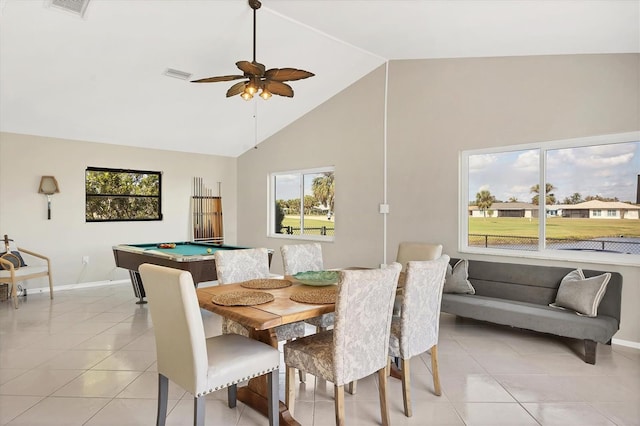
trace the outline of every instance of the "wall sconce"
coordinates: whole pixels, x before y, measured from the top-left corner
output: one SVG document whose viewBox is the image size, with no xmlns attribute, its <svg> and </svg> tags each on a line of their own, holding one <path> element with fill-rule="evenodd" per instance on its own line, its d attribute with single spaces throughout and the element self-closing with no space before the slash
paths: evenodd
<svg viewBox="0 0 640 426">
<path fill-rule="evenodd" d="M 51 220 L 51 196 L 55 193 L 60 193 L 57 181 L 54 176 L 42 176 L 38 192 L 46 195 L 48 203 L 48 219 Z"/>
</svg>

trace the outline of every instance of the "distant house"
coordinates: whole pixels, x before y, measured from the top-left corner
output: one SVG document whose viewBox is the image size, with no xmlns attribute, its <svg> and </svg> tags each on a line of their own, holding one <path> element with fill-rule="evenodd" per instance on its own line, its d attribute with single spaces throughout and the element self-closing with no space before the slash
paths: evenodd
<svg viewBox="0 0 640 426">
<path fill-rule="evenodd" d="M 548 208 L 555 208 L 557 215 L 566 218 L 580 218 L 603 219 L 640 219 L 640 206 L 622 202 L 607 202 L 596 200 L 589 201 L 573 205 L 564 205 L 548 206 Z"/>
<path fill-rule="evenodd" d="M 538 206 L 534 204 L 518 202 L 507 203 L 497 202 L 492 204 L 490 208 L 486 210 L 486 217 L 491 217 L 495 218 L 500 217 L 538 218 Z M 484 211 L 475 206 L 469 206 L 469 215 L 472 217 L 485 217 Z"/>
</svg>

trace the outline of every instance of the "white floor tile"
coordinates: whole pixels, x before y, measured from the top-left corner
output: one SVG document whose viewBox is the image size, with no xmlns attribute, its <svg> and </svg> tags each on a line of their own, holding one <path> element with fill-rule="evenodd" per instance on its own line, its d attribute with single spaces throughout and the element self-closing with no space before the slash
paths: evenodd
<svg viewBox="0 0 640 426">
<path fill-rule="evenodd" d="M 422 354 L 412 361 L 411 385 L 413 417 L 404 417 L 400 381 L 388 378 L 388 401 L 392 425 L 565 425 L 597 425 L 640 426 L 640 350 L 616 346 L 598 345 L 597 365 L 584 364 L 582 342 L 469 320 L 442 314 L 438 348 L 442 396 L 434 395 L 429 353 Z M 52 302 L 46 293 L 31 295 L 20 300 L 20 309 L 14 310 L 10 303 L 0 302 L 0 425 L 80 425 L 100 426 L 123 425 L 155 425 L 157 402 L 157 368 L 155 360 L 155 340 L 148 305 L 137 305 L 129 284 L 57 292 Z M 334 425 L 333 384 L 307 375 L 307 383 L 296 382 L 296 409 L 294 417 L 304 426 Z M 345 416 L 348 425 L 380 425 L 380 415 L 376 375 L 358 381 L 357 395 L 345 394 Z M 228 409 L 225 390 L 206 396 L 206 425 L 240 426 L 268 425 L 266 418 L 240 402 L 235 409 Z M 193 421 L 193 396 L 170 382 L 168 425 L 191 425 Z M 220 317 L 203 311 L 206 335 L 220 334 Z M 279 376 L 282 398 L 284 394 L 284 368 Z"/>
</svg>

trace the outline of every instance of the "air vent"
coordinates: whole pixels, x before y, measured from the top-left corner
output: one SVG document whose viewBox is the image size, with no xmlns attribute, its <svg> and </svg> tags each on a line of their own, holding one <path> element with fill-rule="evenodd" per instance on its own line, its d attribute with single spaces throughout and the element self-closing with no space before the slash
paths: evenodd
<svg viewBox="0 0 640 426">
<path fill-rule="evenodd" d="M 188 80 L 192 75 L 191 73 L 169 68 L 168 67 L 164 73 L 164 75 L 171 77 L 180 79 L 184 80 Z"/>
<path fill-rule="evenodd" d="M 48 0 L 49 6 L 57 9 L 61 9 L 79 16 L 83 18 L 88 4 L 90 0 Z"/>
</svg>

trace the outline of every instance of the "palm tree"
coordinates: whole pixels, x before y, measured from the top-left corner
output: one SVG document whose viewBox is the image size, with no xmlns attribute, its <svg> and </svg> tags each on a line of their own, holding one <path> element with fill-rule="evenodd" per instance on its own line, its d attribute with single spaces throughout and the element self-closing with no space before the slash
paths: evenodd
<svg viewBox="0 0 640 426">
<path fill-rule="evenodd" d="M 332 211 L 334 210 L 335 185 L 333 172 L 326 172 L 321 176 L 315 177 L 312 182 L 312 189 L 314 196 L 318 202 L 326 206 Z"/>
<path fill-rule="evenodd" d="M 556 199 L 554 194 L 550 192 L 556 189 L 558 189 L 550 183 L 545 183 L 545 205 L 552 205 L 556 203 Z M 532 204 L 539 205 L 539 183 L 531 187 L 530 192 L 536 194 L 532 199 Z"/>
<path fill-rule="evenodd" d="M 487 190 L 482 190 L 476 194 L 476 205 L 483 211 L 483 215 L 486 219 L 486 210 L 489 209 L 495 200 L 495 197 Z"/>
</svg>

